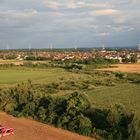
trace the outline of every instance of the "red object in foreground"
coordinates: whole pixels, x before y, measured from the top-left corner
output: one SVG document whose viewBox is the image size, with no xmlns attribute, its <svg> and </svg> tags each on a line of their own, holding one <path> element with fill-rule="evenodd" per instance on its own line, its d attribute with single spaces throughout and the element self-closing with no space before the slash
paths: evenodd
<svg viewBox="0 0 140 140">
<path fill-rule="evenodd" d="M 0 138 L 3 137 L 13 134 L 14 134 L 14 129 L 13 128 L 5 127 L 0 127 Z"/>
</svg>

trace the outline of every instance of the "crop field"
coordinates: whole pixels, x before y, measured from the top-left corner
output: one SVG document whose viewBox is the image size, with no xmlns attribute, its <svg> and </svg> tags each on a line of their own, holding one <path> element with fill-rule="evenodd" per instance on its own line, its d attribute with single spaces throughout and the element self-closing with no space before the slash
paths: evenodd
<svg viewBox="0 0 140 140">
<path fill-rule="evenodd" d="M 0 58 L 0 64 L 11 64 L 20 65 L 24 63 L 24 61 L 16 60 L 1 60 Z"/>
<path fill-rule="evenodd" d="M 0 65 L 7 64 L 11 64 L 19 66 L 17 65 L 23 65 L 25 63 L 30 61 L 22 60 L 23 61 L 19 60 L 4 60 L 0 59 Z M 33 64 L 39 63 L 44 64 L 46 64 L 50 61 L 32 61 Z"/>
<path fill-rule="evenodd" d="M 125 72 L 132 73 L 140 73 L 140 63 L 135 63 L 137 64 L 119 64 L 111 65 L 116 67 L 112 68 L 105 68 L 99 70 L 115 71 Z"/>
</svg>

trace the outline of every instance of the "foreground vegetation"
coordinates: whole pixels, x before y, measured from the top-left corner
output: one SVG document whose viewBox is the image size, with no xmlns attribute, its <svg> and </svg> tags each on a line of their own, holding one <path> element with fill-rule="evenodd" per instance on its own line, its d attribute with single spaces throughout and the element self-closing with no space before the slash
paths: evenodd
<svg viewBox="0 0 140 140">
<path fill-rule="evenodd" d="M 80 134 L 89 136 L 94 137 L 97 139 L 114 140 L 140 140 L 140 125 L 139 121 L 140 115 L 139 107 L 140 85 L 140 75 L 138 74 L 102 71 L 96 71 L 95 68 L 106 66 L 110 66 L 107 64 L 100 65 L 88 64 L 84 65 L 79 63 L 78 65 L 74 63 L 67 63 L 63 64 L 54 63 L 49 66 L 44 65 L 27 63 L 23 66 L 10 66 L 8 65 L 0 67 L 0 110 L 4 111 L 15 116 L 21 117 L 19 116 L 31 117 L 36 120 L 72 131 Z"/>
<path fill-rule="evenodd" d="M 139 129 L 140 124 L 138 120 L 135 118 L 133 113 L 127 112 L 125 108 L 121 105 L 117 104 L 111 108 L 101 109 L 95 107 L 93 108 L 90 103 L 88 99 L 87 95 L 78 93 L 76 92 L 72 94 L 65 96 L 54 97 L 37 93 L 33 88 L 33 86 L 29 80 L 28 83 L 23 83 L 14 88 L 8 90 L 4 90 L 0 95 L 0 110 L 4 111 L 15 116 L 21 117 L 19 116 L 31 117 L 44 123 L 51 124 L 55 125 L 56 127 L 60 127 L 80 134 L 97 138 L 97 139 L 122 140 L 129 139 L 133 138 L 133 140 L 139 140 Z"/>
</svg>

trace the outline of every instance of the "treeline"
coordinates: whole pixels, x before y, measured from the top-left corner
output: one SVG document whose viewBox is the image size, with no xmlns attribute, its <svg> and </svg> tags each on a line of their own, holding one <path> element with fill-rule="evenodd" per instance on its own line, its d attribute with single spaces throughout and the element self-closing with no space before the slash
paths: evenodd
<svg viewBox="0 0 140 140">
<path fill-rule="evenodd" d="M 58 67 L 63 68 L 67 70 L 80 70 L 86 68 L 87 65 L 93 65 L 94 67 L 94 69 L 99 68 L 110 67 L 110 64 L 115 64 L 119 63 L 119 60 L 109 59 L 107 59 L 98 57 L 96 58 L 90 58 L 86 59 L 78 60 L 67 59 L 62 61 L 63 60 L 52 60 L 48 65 L 52 67 Z"/>
<path fill-rule="evenodd" d="M 135 56 L 131 56 L 133 57 L 127 58 L 122 59 L 122 62 L 125 63 L 136 63 L 138 60 L 139 59 Z"/>
<path fill-rule="evenodd" d="M 53 60 L 47 63 L 39 63 L 41 62 L 34 63 L 31 61 L 41 61 L 46 59 L 39 57 L 40 58 L 31 57 L 30 59 L 26 58 L 28 59 L 25 59 L 29 61 L 23 62 L 25 63 L 18 65 L 21 67 L 28 67 L 35 68 L 33 67 L 40 68 L 50 68 L 48 67 L 55 68 L 63 68 L 67 70 L 81 70 L 85 68 L 86 68 L 87 65 L 91 65 L 94 64 L 94 69 L 99 68 L 110 67 L 109 63 L 110 64 L 114 64 L 119 62 L 115 60 L 104 59 L 100 58 L 95 59 L 81 60 L 75 61 L 77 60 L 63 60 L 65 61 L 57 60 Z M 17 65 L 13 64 L 0 64 L 0 67 L 2 68 L 15 67 L 13 66 L 17 67 Z"/>
<path fill-rule="evenodd" d="M 113 67 L 109 65 L 114 64 L 120 63 L 119 62 L 119 60 L 115 59 L 109 59 L 98 57 L 94 58 L 90 58 L 81 60 L 76 60 L 68 59 L 61 61 L 63 60 L 50 60 L 47 62 L 49 63 L 39 63 L 41 62 L 34 63 L 31 61 L 46 61 L 49 59 L 47 59 L 44 57 L 39 57 L 41 56 L 36 57 L 32 56 L 30 56 L 26 58 L 26 62 L 25 62 L 22 64 L 18 66 L 25 67 L 23 66 L 28 67 L 35 68 L 33 67 L 42 68 L 50 68 L 48 67 L 55 68 L 63 68 L 67 70 L 80 70 L 85 69 L 88 65 L 92 66 L 93 69 L 104 68 Z M 137 58 L 135 57 L 131 57 L 129 60 L 128 58 L 122 59 L 123 64 L 124 63 L 135 63 L 137 62 Z M 18 67 L 14 64 L 0 64 L 0 68 L 14 67 L 14 66 Z"/>
<path fill-rule="evenodd" d="M 92 108 L 90 103 L 86 94 L 76 92 L 72 94 L 59 97 L 48 96 L 48 95 L 36 92 L 33 87 L 32 83 L 30 82 L 19 84 L 17 87 L 5 90 L 6 91 L 0 91 L 0 110 L 1 110 L 18 117 L 23 116 L 27 117 L 31 117 L 36 120 L 40 121 L 44 123 L 49 124 L 84 135 L 93 137 L 97 139 L 104 140 L 140 140 L 140 122 L 135 118 L 133 113 L 127 112 L 125 108 L 121 105 L 116 105 L 108 109 L 104 109 Z"/>
<path fill-rule="evenodd" d="M 50 60 L 50 57 L 49 59 L 45 57 L 39 56 L 29 56 L 27 57 L 23 60 L 32 61 L 41 61 Z"/>
<path fill-rule="evenodd" d="M 85 64 L 114 64 L 119 63 L 119 60 L 117 59 L 108 59 L 100 57 L 95 57 L 97 58 L 92 58 L 80 60 L 76 63 Z"/>
<path fill-rule="evenodd" d="M 79 60 L 70 59 L 66 59 L 62 61 L 63 60 L 52 60 L 53 63 L 64 64 L 72 63 L 81 64 L 86 64 L 84 65 L 91 64 L 114 64 L 119 63 L 119 60 L 115 59 L 108 59 L 100 57 L 95 57 L 97 58 L 90 58 Z"/>
</svg>

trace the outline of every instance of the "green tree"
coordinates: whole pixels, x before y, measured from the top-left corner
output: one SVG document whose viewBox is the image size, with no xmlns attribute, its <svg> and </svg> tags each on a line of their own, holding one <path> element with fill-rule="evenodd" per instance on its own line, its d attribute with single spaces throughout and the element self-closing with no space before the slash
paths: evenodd
<svg viewBox="0 0 140 140">
<path fill-rule="evenodd" d="M 130 60 L 132 64 L 133 63 L 136 63 L 138 60 L 136 56 L 132 56 Z"/>
<path fill-rule="evenodd" d="M 41 106 L 38 108 L 37 117 L 40 121 L 44 122 L 46 118 L 46 109 L 42 106 Z"/>
<path fill-rule="evenodd" d="M 91 134 L 92 128 L 92 124 L 89 118 L 86 117 L 81 114 L 77 116 L 75 116 L 70 122 L 69 120 L 68 126 L 68 130 L 70 130 L 77 133 L 88 136 L 92 135 Z"/>
</svg>

